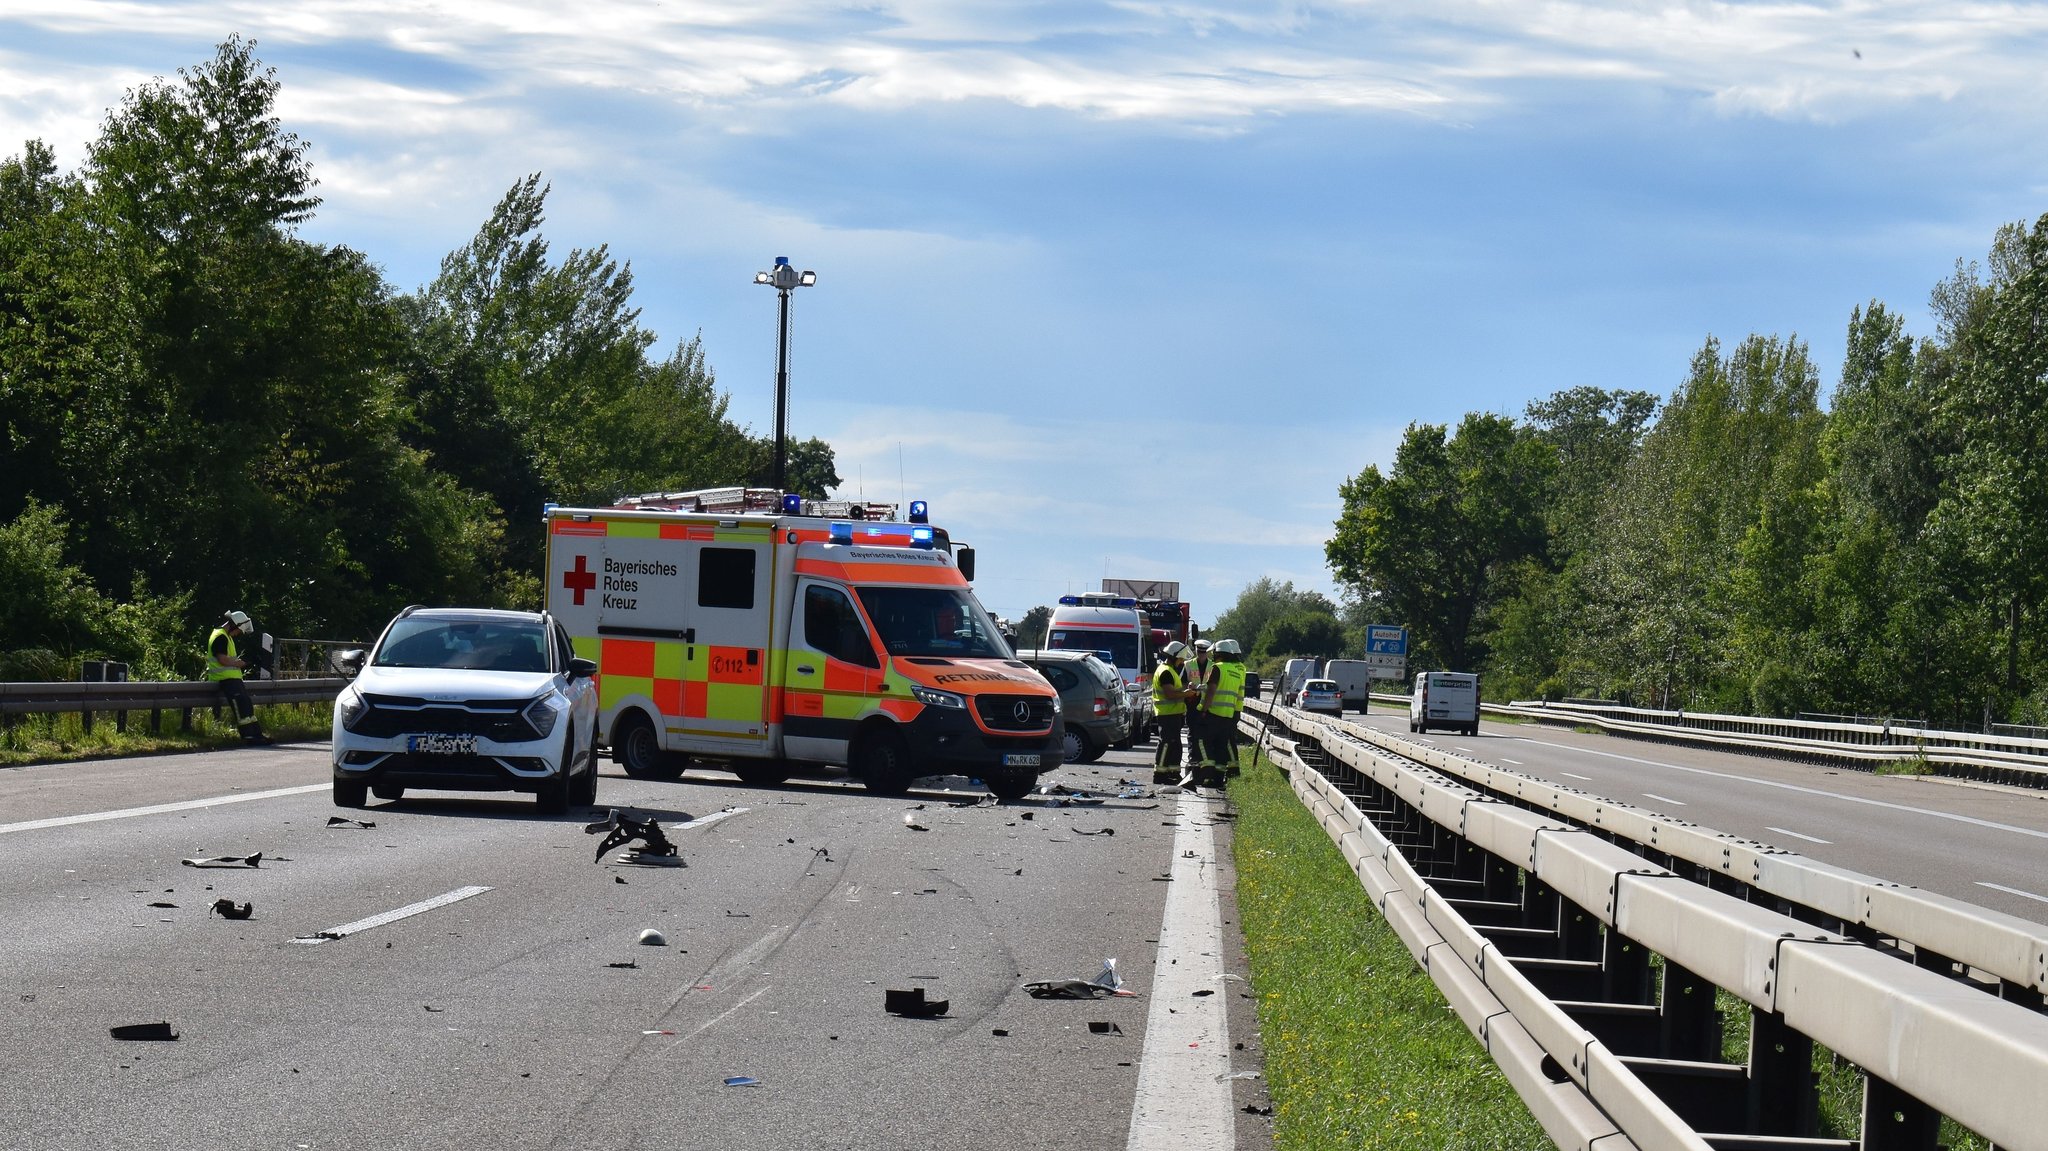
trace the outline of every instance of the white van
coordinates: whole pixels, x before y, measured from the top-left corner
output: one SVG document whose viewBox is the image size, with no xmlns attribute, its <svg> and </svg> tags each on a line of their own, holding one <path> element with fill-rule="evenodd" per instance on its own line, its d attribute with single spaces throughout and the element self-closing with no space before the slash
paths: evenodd
<svg viewBox="0 0 2048 1151">
<path fill-rule="evenodd" d="M 1293 707 L 1298 706 L 1299 694 L 1304 682 L 1319 675 L 1319 660 L 1306 657 L 1291 658 L 1285 663 L 1281 677 L 1278 700 L 1282 706 Z"/>
<path fill-rule="evenodd" d="M 1433 727 L 1477 736 L 1478 732 L 1480 689 L 1479 678 L 1476 674 L 1448 672 L 1422 672 L 1415 678 L 1410 708 L 1410 732 L 1428 733 Z"/>
<path fill-rule="evenodd" d="M 1372 681 L 1370 665 L 1363 660 L 1341 659 L 1331 659 L 1325 666 L 1323 676 L 1336 682 L 1341 693 L 1344 708 L 1363 712 L 1367 710 Z"/>
</svg>

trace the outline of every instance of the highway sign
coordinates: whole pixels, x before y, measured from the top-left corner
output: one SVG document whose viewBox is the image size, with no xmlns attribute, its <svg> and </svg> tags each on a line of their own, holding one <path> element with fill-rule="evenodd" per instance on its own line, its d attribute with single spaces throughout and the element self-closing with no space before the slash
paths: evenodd
<svg viewBox="0 0 2048 1151">
<path fill-rule="evenodd" d="M 1385 625 L 1369 625 L 1367 636 L 1367 657 L 1374 655 L 1391 655 L 1405 658 L 1408 644 L 1408 629 L 1404 627 Z"/>
</svg>

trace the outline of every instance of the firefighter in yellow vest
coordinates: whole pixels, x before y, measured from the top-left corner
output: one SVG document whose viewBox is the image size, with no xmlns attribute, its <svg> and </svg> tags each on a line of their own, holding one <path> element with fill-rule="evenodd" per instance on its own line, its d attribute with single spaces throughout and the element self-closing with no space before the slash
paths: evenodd
<svg viewBox="0 0 2048 1151">
<path fill-rule="evenodd" d="M 243 683 L 244 670 L 250 665 L 238 653 L 235 637 L 250 635 L 255 627 L 246 613 L 236 610 L 225 613 L 222 623 L 210 633 L 205 654 L 205 678 L 217 685 L 234 710 L 237 725 L 245 744 L 265 744 L 270 743 L 255 716 L 252 702 Z"/>
<path fill-rule="evenodd" d="M 1185 644 L 1174 640 L 1163 649 L 1161 661 L 1153 672 L 1150 689 L 1154 707 L 1157 736 L 1153 780 L 1154 784 L 1172 784 L 1179 781 L 1182 754 L 1181 737 L 1191 696 L 1199 694 L 1200 687 L 1189 684 L 1185 676 Z"/>
<path fill-rule="evenodd" d="M 1226 782 L 1226 771 L 1235 761 L 1234 742 L 1238 715 L 1242 707 L 1245 672 L 1241 649 L 1235 639 L 1217 641 L 1212 650 L 1213 663 L 1202 696 L 1202 760 L 1196 774 L 1196 784 L 1222 788 Z"/>
</svg>

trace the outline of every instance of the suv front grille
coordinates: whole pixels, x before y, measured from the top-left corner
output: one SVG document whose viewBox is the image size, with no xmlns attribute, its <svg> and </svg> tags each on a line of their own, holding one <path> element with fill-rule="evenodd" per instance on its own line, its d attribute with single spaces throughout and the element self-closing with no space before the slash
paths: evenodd
<svg viewBox="0 0 2048 1151">
<path fill-rule="evenodd" d="M 1016 732 L 1045 732 L 1052 726 L 1058 705 L 1056 701 L 1040 697 L 1016 695 L 985 695 L 976 697 L 975 704 L 977 714 L 983 726 L 993 731 Z M 1020 716 L 1018 707 L 1019 703 L 1024 705 Z"/>
<path fill-rule="evenodd" d="M 470 734 L 497 742 L 528 742 L 540 737 L 521 713 L 530 700 L 492 700 L 430 701 L 414 697 L 364 694 L 368 707 L 351 731 L 367 738 L 388 738 L 419 733 Z"/>
</svg>

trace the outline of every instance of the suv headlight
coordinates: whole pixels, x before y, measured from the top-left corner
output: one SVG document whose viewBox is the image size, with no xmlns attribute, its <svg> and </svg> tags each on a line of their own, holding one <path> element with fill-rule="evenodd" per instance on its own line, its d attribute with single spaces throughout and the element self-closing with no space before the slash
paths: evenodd
<svg viewBox="0 0 2048 1151">
<path fill-rule="evenodd" d="M 528 704 L 522 711 L 523 717 L 535 732 L 535 738 L 544 739 L 550 735 L 557 721 L 558 713 L 551 705 L 554 697 L 550 694 L 540 696 Z"/>
<path fill-rule="evenodd" d="M 911 692 L 915 700 L 929 706 L 957 709 L 964 709 L 965 705 L 964 697 L 958 694 L 917 685 L 912 685 Z"/>
<path fill-rule="evenodd" d="M 336 698 L 336 714 L 343 729 L 353 731 L 357 723 L 368 710 L 367 702 L 352 684 L 343 688 Z"/>
</svg>

